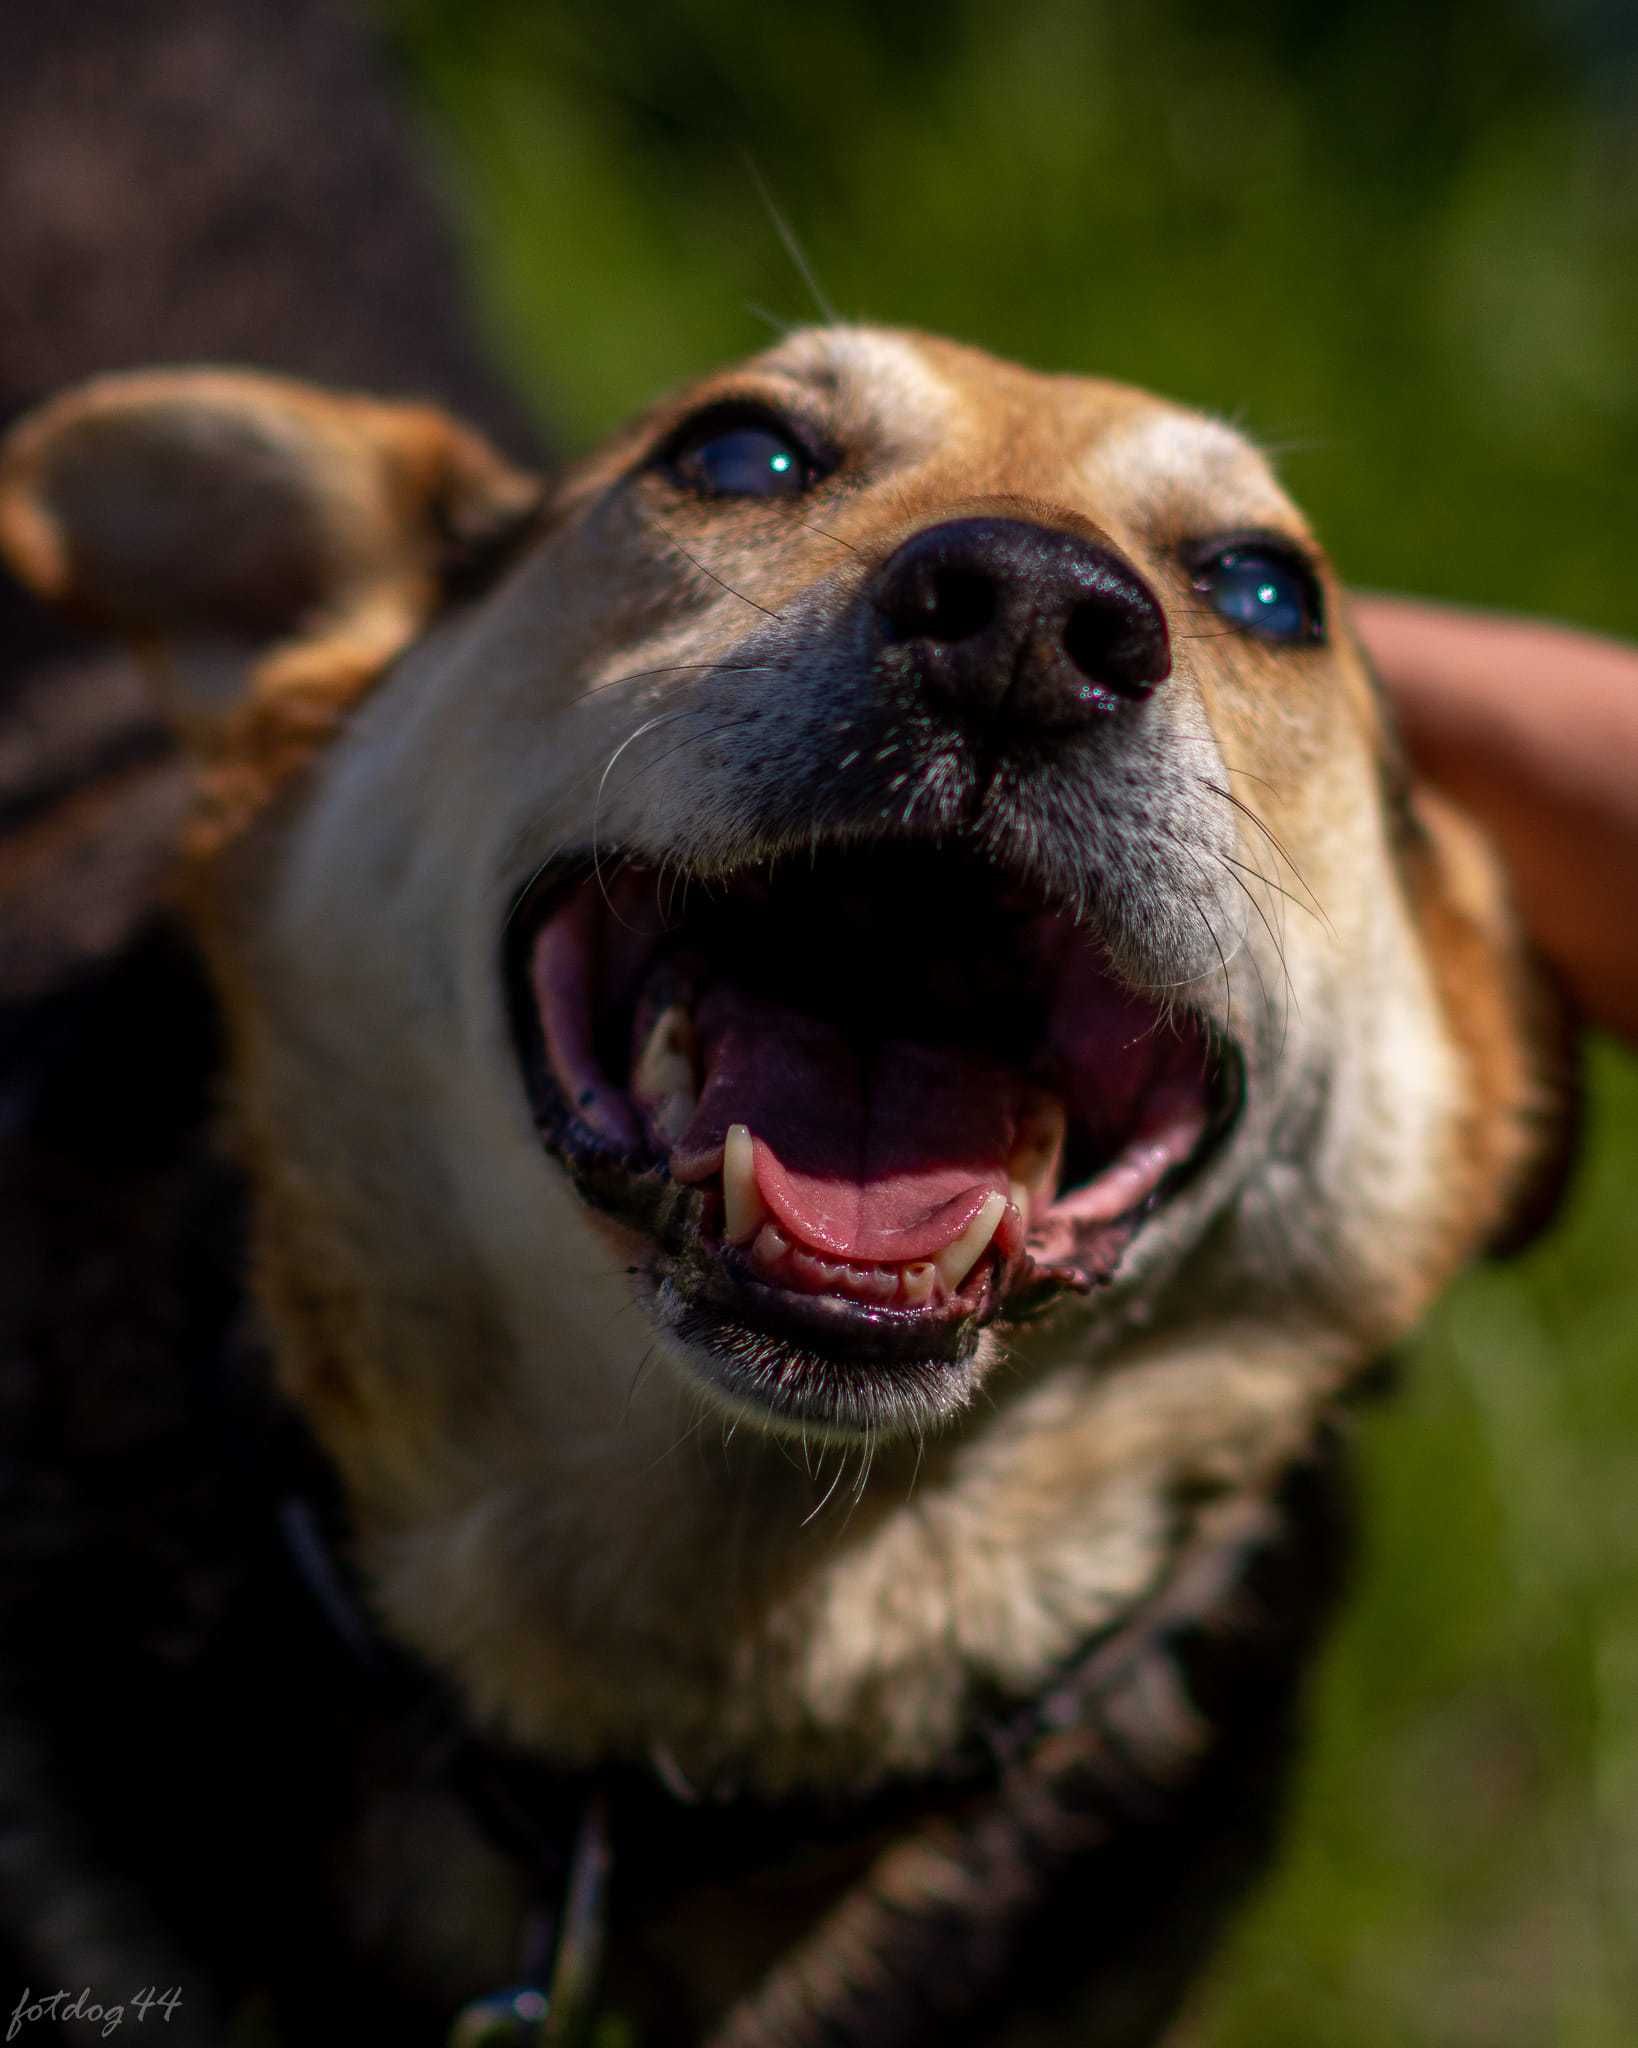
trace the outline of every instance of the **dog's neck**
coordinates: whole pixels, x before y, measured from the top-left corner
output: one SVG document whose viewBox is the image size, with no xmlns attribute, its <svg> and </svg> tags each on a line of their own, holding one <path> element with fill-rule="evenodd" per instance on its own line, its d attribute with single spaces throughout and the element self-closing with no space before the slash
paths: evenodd
<svg viewBox="0 0 1638 2048">
<path fill-rule="evenodd" d="M 1293 1647 L 1307 1641 L 1332 1593 L 1340 1539 L 1334 1450 L 1326 1441 L 1261 1490 L 1229 1496 L 1203 1511 L 1163 1582 L 1113 1629 L 1077 1645 L 1035 1697 L 989 1708 L 931 1768 L 847 1800 L 706 1796 L 665 1770 L 599 1764 L 559 1771 L 474 1733 L 443 1684 L 379 1637 L 337 1543 L 334 1497 L 287 1496 L 282 1514 L 291 1563 L 354 1670 L 389 1715 L 447 1731 L 427 1748 L 483 1833 L 518 1865 L 547 1925 L 585 1944 L 589 1925 L 577 1904 L 590 1812 L 597 1814 L 595 1855 L 613 1854 L 621 1911 L 608 1929 L 596 1905 L 593 1947 L 614 1936 L 609 1997 L 618 2010 L 652 1997 L 657 1954 L 688 1944 L 701 1897 L 719 1904 L 748 1885 L 766 1924 L 706 1963 L 702 2011 L 734 2008 L 721 2048 L 792 2048 L 818 2041 L 901 2048 L 947 2039 L 952 1983 L 967 2013 L 981 2015 L 1067 1878 L 1118 1862 L 1123 1889 L 1139 1896 L 1173 1853 L 1179 1869 L 1194 1871 L 1204 1842 L 1232 1844 L 1227 1858 L 1207 1857 L 1214 1894 L 1252 1874 L 1261 1830 L 1245 1824 L 1286 1734 Z M 1142 1945 L 1124 1954 L 1117 1939 L 1099 1960 L 1107 1980 L 1138 1973 L 1144 2001 L 1170 1997 Z M 1222 1800 L 1225 1773 L 1248 1773 L 1257 1796 Z M 551 1983 L 551 1941 L 541 1946 L 536 1913 L 533 1966 Z"/>
</svg>

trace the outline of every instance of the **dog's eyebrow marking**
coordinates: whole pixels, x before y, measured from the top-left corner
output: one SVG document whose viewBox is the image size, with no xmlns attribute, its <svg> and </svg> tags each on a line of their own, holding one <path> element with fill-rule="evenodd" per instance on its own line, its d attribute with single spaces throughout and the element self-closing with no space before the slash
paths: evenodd
<svg viewBox="0 0 1638 2048">
<path fill-rule="evenodd" d="M 807 366 L 792 366 L 772 363 L 758 367 L 758 378 L 760 382 L 787 386 L 803 400 L 811 402 L 815 397 L 828 403 L 836 399 L 841 389 L 841 380 L 835 366 L 826 361 Z"/>
<path fill-rule="evenodd" d="M 854 389 L 867 401 L 869 411 L 884 418 L 915 414 L 933 402 L 947 402 L 950 387 L 913 341 L 890 330 L 866 326 L 837 326 L 808 329 L 794 337 L 761 366 L 776 374 L 788 376 L 835 399 Z"/>
<path fill-rule="evenodd" d="M 1153 499 L 1157 488 L 1184 486 L 1232 493 L 1233 503 L 1225 514 L 1238 524 L 1264 524 L 1283 535 L 1294 525 L 1291 509 L 1257 449 L 1234 429 L 1208 416 L 1170 408 L 1144 411 L 1115 423 L 1082 452 L 1080 467 L 1105 487 L 1113 476 L 1139 499 Z"/>
<path fill-rule="evenodd" d="M 710 380 L 707 388 L 695 394 L 696 402 L 714 402 L 719 395 L 730 398 L 740 394 L 765 394 L 771 386 L 791 387 L 806 397 L 816 392 L 828 394 L 835 390 L 835 379 L 819 367 L 788 363 L 775 359 L 757 359 L 739 366 Z"/>
<path fill-rule="evenodd" d="M 796 370 L 781 368 L 775 373 L 827 398 L 835 398 L 841 392 L 842 380 L 838 366 L 826 356 L 809 365 Z"/>
</svg>

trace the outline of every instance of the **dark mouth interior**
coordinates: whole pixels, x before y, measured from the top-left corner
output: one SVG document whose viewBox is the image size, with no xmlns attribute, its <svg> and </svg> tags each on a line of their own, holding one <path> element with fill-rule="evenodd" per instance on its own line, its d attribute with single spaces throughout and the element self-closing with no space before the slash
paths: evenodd
<svg viewBox="0 0 1638 2048">
<path fill-rule="evenodd" d="M 799 1329 L 833 1352 L 898 1326 L 916 1344 L 1108 1279 L 1140 1223 L 1200 1158 L 1231 1112 L 1239 1067 L 1196 1016 L 1117 981 L 1092 936 L 979 861 L 941 849 L 837 849 L 705 884 L 626 860 L 557 877 L 521 929 L 513 988 L 538 1122 L 592 1199 L 651 1233 L 689 1287 L 757 1326 Z"/>
</svg>

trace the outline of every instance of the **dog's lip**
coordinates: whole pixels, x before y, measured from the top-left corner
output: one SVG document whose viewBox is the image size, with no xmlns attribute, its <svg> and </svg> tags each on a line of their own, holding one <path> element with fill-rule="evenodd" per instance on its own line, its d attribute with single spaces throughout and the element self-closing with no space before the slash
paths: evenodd
<svg viewBox="0 0 1638 2048">
<path fill-rule="evenodd" d="M 994 1314 L 997 1279 L 989 1268 L 976 1277 L 968 1294 L 935 1307 L 889 1308 L 854 1302 L 833 1294 L 805 1293 L 767 1283 L 741 1249 L 708 1245 L 697 1284 L 683 1288 L 693 1306 L 715 1310 L 731 1328 L 749 1319 L 771 1334 L 863 1368 L 934 1364 L 961 1366 L 971 1355 L 979 1328 Z"/>
<path fill-rule="evenodd" d="M 960 1369 L 973 1357 L 980 1330 L 992 1320 L 1016 1321 L 1037 1313 L 1067 1292 L 1083 1292 L 1113 1278 L 1134 1236 L 1218 1145 L 1238 1114 L 1245 1076 L 1238 1049 L 1196 1018 L 1188 1025 L 1210 1052 L 1211 1077 L 1199 1081 L 1197 1114 L 1179 1119 L 1167 1142 L 1141 1172 L 1127 1162 L 1128 1205 L 1112 1207 L 1104 1176 L 1053 1201 L 1032 1229 L 1012 1212 L 967 1277 L 932 1301 L 888 1305 L 773 1283 L 755 1268 L 749 1246 L 726 1241 L 720 1184 L 694 1160 L 691 1185 L 678 1177 L 629 1094 L 598 1066 L 589 1043 L 567 1089 L 561 1045 L 547 1057 L 538 981 L 542 935 L 566 914 L 598 916 L 611 908 L 606 881 L 625 865 L 606 856 L 600 864 L 571 856 L 538 875 L 508 923 L 508 986 L 525 1079 L 540 1136 L 590 1203 L 638 1232 L 650 1244 L 650 1272 L 690 1306 L 691 1319 L 720 1338 L 705 1349 L 733 1355 L 741 1333 L 762 1333 L 827 1366 L 866 1373 L 891 1367 Z M 781 1404 L 788 1406 L 789 1373 L 782 1375 Z"/>
</svg>

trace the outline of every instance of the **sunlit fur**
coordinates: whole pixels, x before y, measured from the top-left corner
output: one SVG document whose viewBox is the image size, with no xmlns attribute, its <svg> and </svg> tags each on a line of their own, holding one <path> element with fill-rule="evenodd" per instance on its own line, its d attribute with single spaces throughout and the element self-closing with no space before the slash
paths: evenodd
<svg viewBox="0 0 1638 2048">
<path fill-rule="evenodd" d="M 345 1476 L 374 1601 L 388 1626 L 458 1678 L 476 1715 L 562 1757 L 660 1754 L 694 1784 L 863 1784 L 945 1754 L 986 1688 L 1027 1695 L 1072 1650 L 1162 1580 L 1203 1501 L 1268 1478 L 1308 1439 L 1316 1417 L 1498 1227 L 1528 1162 L 1537 1095 L 1505 908 L 1489 856 L 1457 817 L 1396 795 L 1381 711 L 1328 570 L 1329 646 L 1278 648 L 1236 634 L 1191 590 L 1183 544 L 1255 528 L 1310 539 L 1257 450 L 1225 426 L 1110 383 L 1035 375 L 924 337 L 842 328 L 799 333 L 757 361 L 666 402 L 557 482 L 511 568 L 481 599 L 442 612 L 425 573 L 412 580 L 409 652 L 332 669 L 350 711 L 289 748 L 276 677 L 202 743 L 202 802 L 222 824 L 197 846 L 185 881 L 235 1034 L 232 1129 L 256 1188 L 256 1282 L 282 1376 Z M 582 847 L 652 863 L 669 898 L 827 829 L 826 802 L 868 703 L 833 629 L 870 570 L 922 525 L 974 509 L 1020 509 L 1047 523 L 1094 525 L 1140 567 L 1168 608 L 1175 655 L 1142 788 L 1087 787 L 1067 819 L 1083 850 L 1065 873 L 1050 820 L 1009 850 L 1082 898 L 1124 975 L 1199 1008 L 1245 1049 L 1248 1103 L 1228 1145 L 1137 1239 L 1114 1286 L 1026 1331 L 985 1335 L 978 1397 L 934 1432 L 867 1428 L 807 1441 L 717 1397 L 648 1277 L 645 1245 L 584 1209 L 534 1131 L 509 1031 L 499 958 L 509 910 L 542 864 Z M 813 424 L 845 461 L 800 504 L 690 500 L 647 467 L 650 451 L 694 406 L 719 393 L 759 396 Z M 847 829 L 940 811 L 942 770 L 921 760 L 907 782 L 891 758 L 866 763 Z M 355 401 L 308 399 L 336 428 L 301 438 L 290 473 L 324 504 L 336 450 L 376 431 Z M 10 475 L 11 533 L 63 524 L 49 445 Z M 276 659 L 323 646 L 332 618 L 287 622 Z M 278 391 L 242 397 L 277 439 Z M 147 635 L 189 641 L 182 604 Z"/>
</svg>

